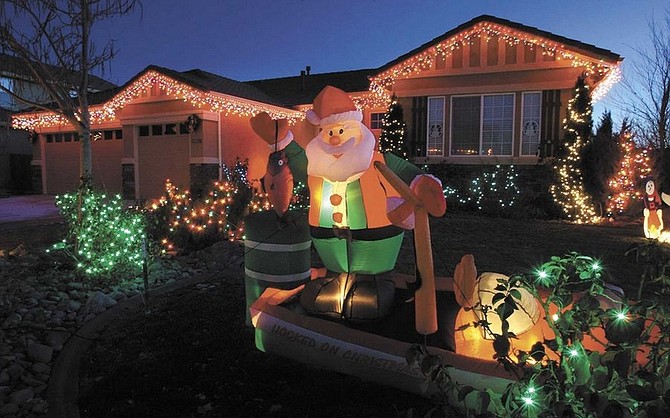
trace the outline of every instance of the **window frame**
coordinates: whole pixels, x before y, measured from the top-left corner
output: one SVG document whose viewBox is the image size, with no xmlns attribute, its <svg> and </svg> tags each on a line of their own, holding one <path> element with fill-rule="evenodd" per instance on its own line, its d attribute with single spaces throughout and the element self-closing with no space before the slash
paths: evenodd
<svg viewBox="0 0 670 418">
<path fill-rule="evenodd" d="M 446 135 L 445 137 L 446 111 L 446 96 L 428 96 L 426 103 L 426 133 L 425 144 L 426 148 L 425 153 L 428 158 L 432 157 L 435 158 L 444 157 L 445 153 L 445 143 Z M 442 137 L 439 154 L 431 154 L 430 139 L 430 132 L 431 110 L 431 99 L 440 99 L 442 103 Z"/>
<path fill-rule="evenodd" d="M 536 91 L 526 91 L 522 92 L 521 99 L 521 117 L 520 122 L 521 124 L 519 132 L 519 145 L 520 143 L 519 155 L 523 157 L 539 156 L 539 148 L 542 141 L 542 91 L 538 90 Z M 523 127 L 526 121 L 526 117 L 525 98 L 527 94 L 539 94 L 539 111 L 537 121 L 538 126 L 537 141 L 537 147 L 534 154 L 530 154 L 524 153 L 524 143 L 525 145 Z"/>
<path fill-rule="evenodd" d="M 514 136 L 516 109 L 516 96 L 515 92 L 501 92 L 499 93 L 458 94 L 450 96 L 450 115 L 449 138 L 449 156 L 458 158 L 483 157 L 489 157 L 493 158 L 500 157 L 512 157 L 514 154 Z M 512 100 L 511 129 L 510 141 L 511 145 L 509 154 L 489 154 L 485 153 L 483 148 L 485 103 L 485 97 L 490 97 L 493 96 L 511 96 Z M 480 106 L 479 111 L 479 137 L 477 154 L 452 154 L 454 116 L 453 111 L 454 111 L 453 100 L 461 97 L 479 97 Z"/>
<path fill-rule="evenodd" d="M 376 129 L 380 130 L 382 129 L 385 112 L 371 112 L 370 115 L 370 129 Z M 375 120 L 375 115 L 379 119 Z"/>
</svg>

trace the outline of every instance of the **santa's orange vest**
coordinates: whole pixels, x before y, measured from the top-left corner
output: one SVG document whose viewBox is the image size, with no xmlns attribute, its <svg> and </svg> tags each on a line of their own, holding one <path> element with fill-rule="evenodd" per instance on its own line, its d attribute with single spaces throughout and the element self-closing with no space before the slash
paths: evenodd
<svg viewBox="0 0 670 418">
<path fill-rule="evenodd" d="M 363 204 L 364 206 L 367 225 L 367 228 L 377 228 L 392 225 L 388 219 L 386 208 L 386 201 L 388 197 L 399 197 L 398 193 L 383 177 L 374 167 L 374 162 L 378 161 L 385 164 L 384 156 L 380 152 L 375 152 L 370 166 L 359 179 Z M 309 225 L 318 227 L 323 225 L 319 225 L 324 179 L 316 176 L 308 176 L 308 185 L 310 192 Z"/>
</svg>

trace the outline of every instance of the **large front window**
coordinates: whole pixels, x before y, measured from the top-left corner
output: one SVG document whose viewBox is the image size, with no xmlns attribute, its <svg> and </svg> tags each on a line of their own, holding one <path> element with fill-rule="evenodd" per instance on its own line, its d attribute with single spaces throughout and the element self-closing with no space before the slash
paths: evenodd
<svg viewBox="0 0 670 418">
<path fill-rule="evenodd" d="M 445 101 L 444 97 L 430 97 L 428 100 L 428 120 L 427 127 L 428 131 L 427 146 L 427 156 L 442 156 L 444 153 L 444 112 Z"/>
<path fill-rule="evenodd" d="M 462 96 L 452 97 L 451 114 L 451 155 L 512 155 L 514 107 L 514 94 L 495 94 L 493 95 Z"/>
</svg>

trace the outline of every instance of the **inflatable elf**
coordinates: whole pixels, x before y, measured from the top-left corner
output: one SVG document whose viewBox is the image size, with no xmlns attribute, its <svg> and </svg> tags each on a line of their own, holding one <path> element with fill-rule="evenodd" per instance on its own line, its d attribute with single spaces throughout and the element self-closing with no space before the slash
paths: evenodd
<svg viewBox="0 0 670 418">
<path fill-rule="evenodd" d="M 344 91 L 328 85 L 314 98 L 313 109 L 307 110 L 307 120 L 320 128 L 319 132 L 303 150 L 288 134 L 274 142 L 266 139 L 273 153 L 283 149 L 295 181 L 307 181 L 310 194 L 309 225 L 314 246 L 329 273 L 326 277 L 314 280 L 307 284 L 301 295 L 301 304 L 308 312 L 356 320 L 373 320 L 385 316 L 393 303 L 394 284 L 384 279 L 382 274 L 394 268 L 403 238 L 403 229 L 411 229 L 413 222 L 413 207 L 401 199 L 396 191 L 380 174 L 374 166 L 375 162 L 384 164 L 406 183 L 422 201 L 428 213 L 434 216 L 442 216 L 447 208 L 440 181 L 395 155 L 378 153 L 375 136 L 362 122 L 363 115 Z M 266 116 L 258 115 L 252 121 L 252 127 L 259 124 L 258 118 L 270 119 Z"/>
</svg>

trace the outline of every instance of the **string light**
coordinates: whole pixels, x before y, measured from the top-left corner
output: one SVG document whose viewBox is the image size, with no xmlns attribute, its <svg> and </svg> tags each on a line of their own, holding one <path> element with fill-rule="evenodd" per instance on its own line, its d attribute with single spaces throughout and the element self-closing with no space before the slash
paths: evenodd
<svg viewBox="0 0 670 418">
<path fill-rule="evenodd" d="M 61 242 L 55 245 L 53 249 L 70 249 L 76 238 L 77 250 L 70 253 L 76 261 L 77 268 L 89 276 L 98 276 L 114 272 L 118 272 L 122 269 L 141 269 L 143 260 L 143 243 L 146 239 L 145 230 L 145 224 L 141 213 L 125 209 L 120 194 L 110 197 L 99 192 L 89 191 L 82 193 L 80 206 L 78 194 L 74 193 L 56 196 L 55 202 L 69 226 L 69 235 Z M 81 207 L 81 217 L 77 212 Z"/>
<path fill-rule="evenodd" d="M 472 179 L 467 190 L 467 195 L 463 196 L 454 188 L 447 186 L 443 189 L 444 197 L 450 197 L 463 205 L 473 204 L 479 210 L 507 210 L 515 204 L 521 192 L 517 184 L 518 174 L 515 169 L 514 165 L 506 166 L 496 165 L 491 171 L 487 170 L 483 172 L 482 176 L 478 176 Z"/>
<path fill-rule="evenodd" d="M 588 85 L 580 79 L 568 104 L 567 116 L 564 122 L 564 130 L 566 137 L 565 148 L 568 155 L 557 159 L 555 167 L 557 182 L 550 187 L 550 191 L 554 200 L 569 220 L 578 224 L 599 222 L 600 220 L 590 202 L 589 195 L 585 192 L 583 178 L 580 168 L 582 150 L 585 144 L 585 140 L 578 129 L 590 120 L 592 109 L 590 105 L 581 110 L 576 108 L 578 103 L 588 97 Z"/>
<path fill-rule="evenodd" d="M 261 112 L 265 111 L 275 119 L 288 119 L 290 124 L 294 124 L 304 118 L 304 113 L 231 96 L 222 93 L 202 91 L 184 83 L 175 80 L 155 70 L 149 70 L 103 105 L 90 107 L 91 124 L 98 124 L 114 120 L 118 111 L 151 89 L 154 85 L 168 95 L 188 103 L 195 107 L 226 115 L 236 115 L 240 117 L 251 117 Z M 56 113 L 39 112 L 37 113 L 24 113 L 12 116 L 12 126 L 17 129 L 35 130 L 39 128 L 61 126 L 69 124 L 68 120 Z"/>
<path fill-rule="evenodd" d="M 404 146 L 405 128 L 405 124 L 403 120 L 403 112 L 402 108 L 394 98 L 389 106 L 381 122 L 381 132 L 379 140 L 379 147 L 381 152 L 385 153 L 389 152 L 394 154 L 403 158 L 407 158 L 407 153 Z"/>
<path fill-rule="evenodd" d="M 640 190 L 639 183 L 640 180 L 649 176 L 651 172 L 651 159 L 649 149 L 645 148 L 638 148 L 630 131 L 626 131 L 621 136 L 619 142 L 622 158 L 619 164 L 619 168 L 612 178 L 609 182 L 610 192 L 607 203 L 607 215 L 611 220 L 618 215 L 624 214 L 632 200 L 644 199 L 644 192 Z"/>
<path fill-rule="evenodd" d="M 269 210 L 272 206 L 266 194 L 254 189 L 247 177 L 247 163 L 238 160 L 234 167 L 222 166 L 222 180 L 213 182 L 202 198 L 194 198 L 188 190 L 182 191 L 167 178 L 164 196 L 148 205 L 147 211 L 158 215 L 162 213 L 165 218 L 157 221 L 165 225 L 165 236 L 159 239 L 165 252 L 173 252 L 194 240 L 210 238 L 214 240 L 222 238 L 232 241 L 242 239 L 245 231 L 243 219 L 245 214 Z"/>
<path fill-rule="evenodd" d="M 543 56 L 553 57 L 557 61 L 569 61 L 572 67 L 583 68 L 587 76 L 595 76 L 600 82 L 594 93 L 594 100 L 598 100 L 604 97 L 609 90 L 621 78 L 621 73 L 618 63 L 608 63 L 581 55 L 568 50 L 564 45 L 539 36 L 490 22 L 481 22 L 474 25 L 471 29 L 462 31 L 434 45 L 372 78 L 369 89 L 378 96 L 389 100 L 389 92 L 398 79 L 405 79 L 427 70 L 432 70 L 437 59 L 445 59 L 453 54 L 457 50 L 462 50 L 463 46 L 467 44 L 471 45 L 484 39 L 487 43 L 499 39 L 511 46 L 522 45 L 541 50 Z"/>
</svg>

